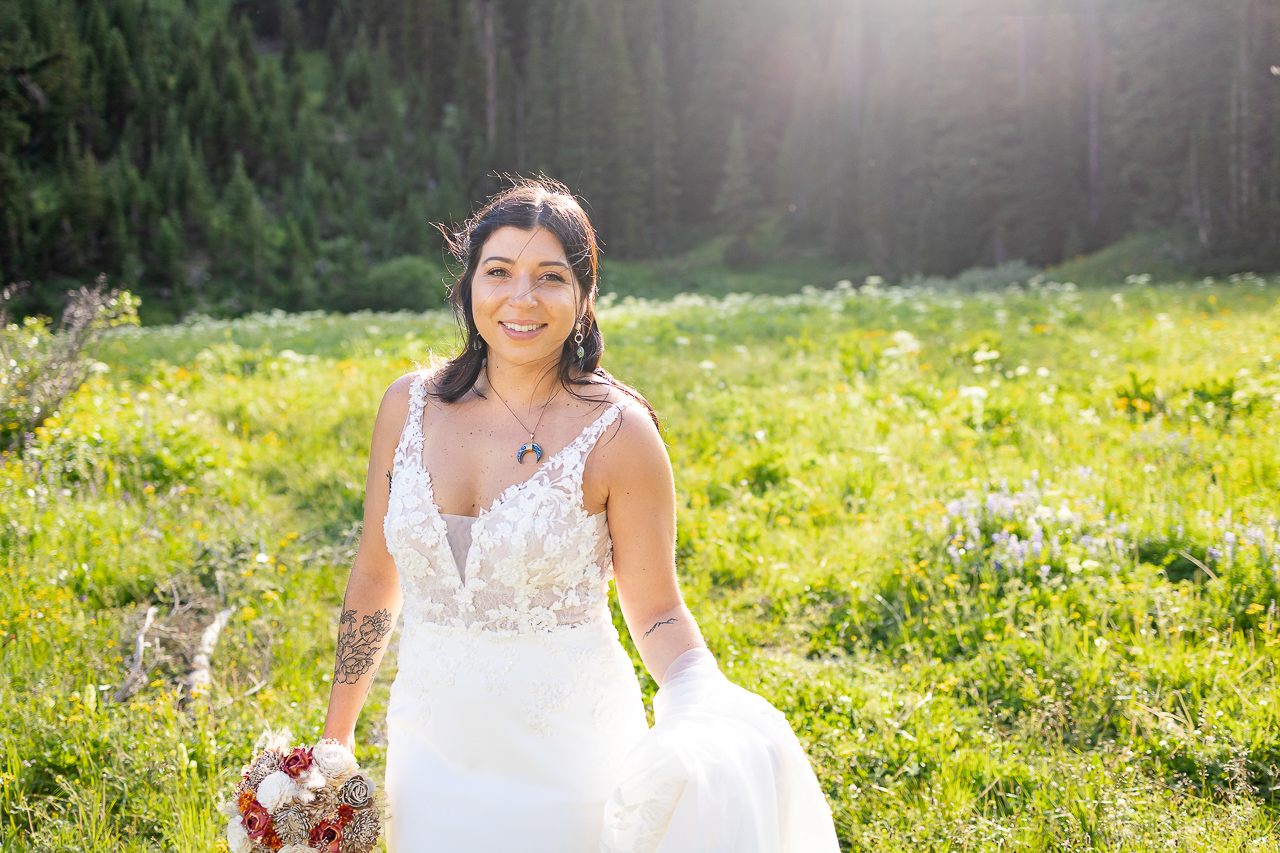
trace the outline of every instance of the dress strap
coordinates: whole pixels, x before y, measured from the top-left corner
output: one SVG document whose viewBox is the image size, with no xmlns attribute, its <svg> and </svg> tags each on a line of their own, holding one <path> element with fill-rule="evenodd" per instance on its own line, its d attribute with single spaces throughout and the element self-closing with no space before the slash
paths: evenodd
<svg viewBox="0 0 1280 853">
<path fill-rule="evenodd" d="M 592 424 L 584 430 L 577 440 L 581 442 L 585 451 L 584 456 L 588 454 L 604 433 L 617 419 L 622 412 L 622 408 L 619 404 L 611 403 L 606 411 Z"/>
<path fill-rule="evenodd" d="M 552 478 L 562 484 L 561 488 L 567 487 L 576 505 L 580 505 L 582 500 L 582 486 L 586 460 L 602 435 L 618 418 L 623 408 L 615 402 L 595 421 L 581 432 L 557 457 L 561 469 L 558 474 L 551 474 Z"/>
<path fill-rule="evenodd" d="M 427 375 L 425 371 L 420 371 L 415 377 L 410 387 L 408 412 L 394 456 L 394 468 L 397 472 L 416 461 L 420 466 L 423 447 L 422 418 L 425 402 Z"/>
</svg>

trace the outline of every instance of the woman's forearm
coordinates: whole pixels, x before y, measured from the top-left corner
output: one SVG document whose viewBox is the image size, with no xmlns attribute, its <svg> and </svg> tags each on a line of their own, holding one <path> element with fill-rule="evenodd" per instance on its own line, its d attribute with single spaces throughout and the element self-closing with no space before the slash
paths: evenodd
<svg viewBox="0 0 1280 853">
<path fill-rule="evenodd" d="M 667 669 L 676 658 L 693 648 L 705 648 L 705 642 L 691 614 L 685 605 L 682 603 L 675 607 L 647 617 L 638 624 L 630 625 L 633 640 L 647 669 L 656 682 L 661 685 Z"/>
<path fill-rule="evenodd" d="M 395 622 L 399 616 L 402 602 L 400 587 L 395 581 L 374 579 L 354 569 L 347 586 L 339 623 L 334 670 L 324 735 L 352 746 L 355 725 L 373 681 L 379 664 L 388 646 Z"/>
</svg>

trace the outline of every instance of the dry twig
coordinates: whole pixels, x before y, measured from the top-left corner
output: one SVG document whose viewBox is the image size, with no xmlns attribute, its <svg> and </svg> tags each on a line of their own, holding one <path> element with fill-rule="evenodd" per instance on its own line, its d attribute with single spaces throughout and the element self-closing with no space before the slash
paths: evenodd
<svg viewBox="0 0 1280 853">
<path fill-rule="evenodd" d="M 158 607 L 153 605 L 147 610 L 143 625 L 136 637 L 134 654 L 130 672 L 112 699 L 117 703 L 126 701 L 140 688 L 146 676 L 143 666 L 146 633 L 151 627 L 159 611 Z"/>
</svg>

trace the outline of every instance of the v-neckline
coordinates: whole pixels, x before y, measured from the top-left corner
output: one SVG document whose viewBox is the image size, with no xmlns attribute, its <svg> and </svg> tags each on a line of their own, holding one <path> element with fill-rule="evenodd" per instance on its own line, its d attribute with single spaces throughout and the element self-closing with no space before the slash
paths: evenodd
<svg viewBox="0 0 1280 853">
<path fill-rule="evenodd" d="M 462 588 L 468 587 L 474 575 L 468 571 L 475 548 L 475 529 L 477 525 L 494 514 L 507 501 L 522 490 L 559 460 L 564 454 L 612 413 L 618 404 L 609 404 L 601 415 L 585 427 L 567 444 L 538 467 L 531 476 L 507 487 L 495 497 L 487 509 L 483 508 L 477 516 L 454 516 L 474 519 L 470 525 L 472 537 L 465 554 L 462 567 L 458 565 L 448 541 L 448 525 L 435 496 L 433 478 L 425 462 L 425 433 L 422 422 L 423 410 L 417 413 L 418 445 L 413 455 L 416 460 L 416 466 L 425 479 L 427 501 L 431 509 L 431 517 L 438 533 L 443 550 L 448 552 L 449 562 L 453 564 Z M 575 501 L 572 510 L 588 518 L 593 516 Z"/>
</svg>

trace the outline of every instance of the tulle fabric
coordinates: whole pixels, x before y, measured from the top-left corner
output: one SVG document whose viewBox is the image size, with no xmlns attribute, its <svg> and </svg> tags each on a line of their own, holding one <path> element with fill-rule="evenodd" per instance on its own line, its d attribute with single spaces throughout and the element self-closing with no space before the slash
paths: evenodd
<svg viewBox="0 0 1280 853">
<path fill-rule="evenodd" d="M 696 649 L 682 655 L 670 667 L 654 700 L 655 725 L 642 737 L 623 762 L 605 809 L 601 843 L 601 853 L 835 853 L 839 848 L 828 806 L 805 753 L 783 715 L 764 699 L 727 681 L 706 649 Z"/>
<path fill-rule="evenodd" d="M 597 853 L 606 798 L 623 758 L 648 729 L 636 674 L 612 624 L 604 621 L 550 632 L 503 634 L 430 625 L 407 626 L 400 645 L 398 671 L 388 706 L 386 785 L 391 814 L 388 824 L 389 853 Z"/>
</svg>

